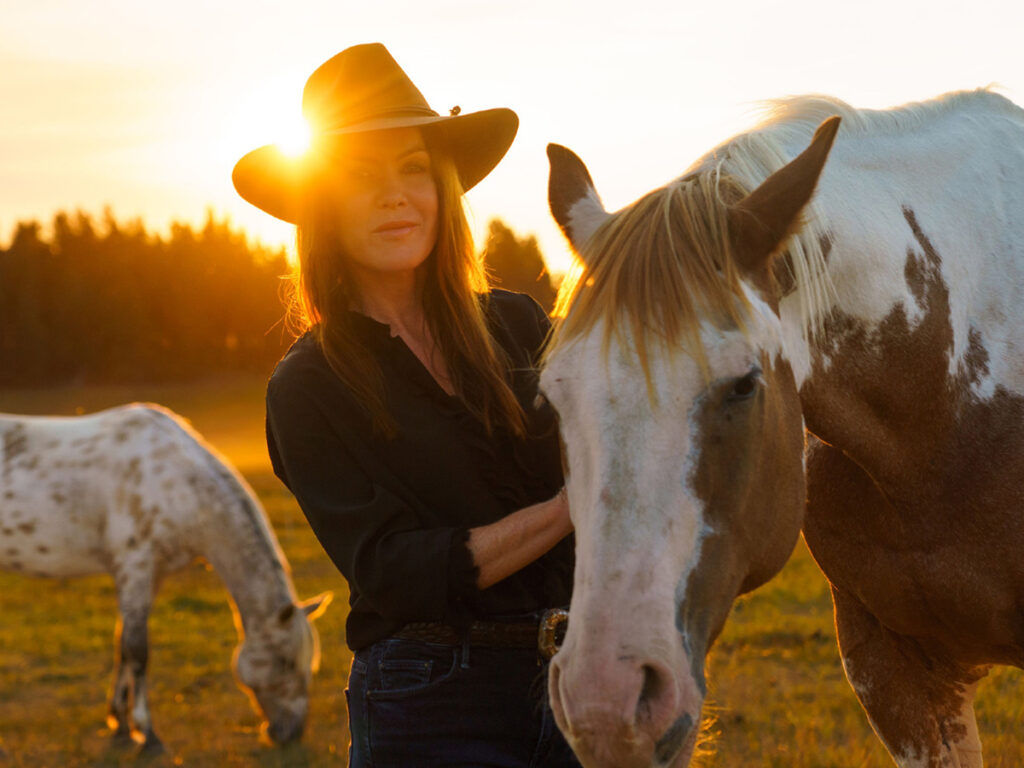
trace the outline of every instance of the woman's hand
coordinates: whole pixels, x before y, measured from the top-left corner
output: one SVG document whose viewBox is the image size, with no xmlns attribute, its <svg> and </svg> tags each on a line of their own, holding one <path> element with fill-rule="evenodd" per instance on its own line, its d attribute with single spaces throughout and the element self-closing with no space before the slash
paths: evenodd
<svg viewBox="0 0 1024 768">
<path fill-rule="evenodd" d="M 467 545 L 479 570 L 477 585 L 479 589 L 484 589 L 515 573 L 547 552 L 573 530 L 565 487 L 551 499 L 519 510 L 492 524 L 471 529 Z"/>
</svg>

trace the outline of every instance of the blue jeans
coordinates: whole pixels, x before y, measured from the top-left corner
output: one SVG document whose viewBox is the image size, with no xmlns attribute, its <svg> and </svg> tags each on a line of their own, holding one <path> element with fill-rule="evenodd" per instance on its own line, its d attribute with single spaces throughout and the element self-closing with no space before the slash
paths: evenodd
<svg viewBox="0 0 1024 768">
<path fill-rule="evenodd" d="M 399 639 L 385 639 L 354 654 L 347 692 L 351 741 L 349 755 L 349 768 L 425 768 L 431 766 L 474 768 L 580 768 L 554 722 L 547 702 L 546 667 L 539 664 L 536 649 L 467 648 Z"/>
</svg>

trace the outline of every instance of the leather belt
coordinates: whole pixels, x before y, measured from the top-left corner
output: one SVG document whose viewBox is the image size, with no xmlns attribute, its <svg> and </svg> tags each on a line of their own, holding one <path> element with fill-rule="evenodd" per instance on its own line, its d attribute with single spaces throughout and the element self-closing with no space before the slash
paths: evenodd
<svg viewBox="0 0 1024 768">
<path fill-rule="evenodd" d="M 395 638 L 448 645 L 461 645 L 468 640 L 470 646 L 497 648 L 535 648 L 547 661 L 556 653 L 564 636 L 567 625 L 568 613 L 562 609 L 552 609 L 544 612 L 540 619 L 527 622 L 474 621 L 465 633 L 444 623 L 424 622 L 409 623 L 391 635 Z"/>
</svg>

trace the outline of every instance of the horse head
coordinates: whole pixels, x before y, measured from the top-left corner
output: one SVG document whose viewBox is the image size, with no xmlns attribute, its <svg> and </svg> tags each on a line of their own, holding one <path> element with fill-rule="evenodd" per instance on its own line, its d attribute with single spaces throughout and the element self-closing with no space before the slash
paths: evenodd
<svg viewBox="0 0 1024 768">
<path fill-rule="evenodd" d="M 586 767 L 686 766 L 694 750 L 705 694 L 704 661 L 737 596 L 760 585 L 781 569 L 796 543 L 804 511 L 803 422 L 796 384 L 783 347 L 774 256 L 796 228 L 827 157 L 839 120 L 823 122 L 806 151 L 750 193 L 714 171 L 683 177 L 615 214 L 605 212 L 584 163 L 569 150 L 551 144 L 550 204 L 553 214 L 584 265 L 548 351 L 540 386 L 560 416 L 571 514 L 576 530 L 576 570 L 567 637 L 551 666 L 549 693 L 557 723 Z"/>
<path fill-rule="evenodd" d="M 319 668 L 319 640 L 312 621 L 323 613 L 332 598 L 332 593 L 328 592 L 297 605 L 290 602 L 270 614 L 268 618 L 240 629 L 242 642 L 236 649 L 233 662 L 237 683 L 248 694 L 255 711 L 264 718 L 263 732 L 273 743 L 284 744 L 297 740 L 302 734 L 308 708 L 309 692 L 312 675 Z"/>
</svg>

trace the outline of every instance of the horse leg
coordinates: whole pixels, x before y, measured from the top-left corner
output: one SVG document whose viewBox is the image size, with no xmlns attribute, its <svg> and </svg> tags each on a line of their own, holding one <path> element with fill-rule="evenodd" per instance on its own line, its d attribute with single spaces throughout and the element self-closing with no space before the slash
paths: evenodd
<svg viewBox="0 0 1024 768">
<path fill-rule="evenodd" d="M 985 672 L 930 655 L 915 638 L 900 635 L 886 628 L 852 595 L 833 586 L 832 590 L 840 649 L 848 679 L 867 713 L 872 725 L 900 768 L 982 768 L 982 750 L 973 707 L 974 693 Z"/>
<path fill-rule="evenodd" d="M 132 725 L 130 713 L 134 692 L 134 680 L 130 664 L 126 660 L 126 655 L 121 643 L 123 635 L 123 618 L 119 615 L 115 631 L 115 668 L 113 685 L 109 699 L 109 707 L 107 719 L 108 725 L 113 731 L 112 739 L 115 746 L 120 747 L 134 746 L 132 735 Z"/>
<path fill-rule="evenodd" d="M 108 721 L 114 729 L 114 742 L 124 743 L 130 741 L 133 726 L 141 732 L 144 739 L 142 748 L 145 752 L 162 753 L 163 747 L 153 728 L 148 705 L 145 674 L 148 660 L 148 620 L 153 594 L 153 581 L 148 569 L 123 569 L 129 575 L 118 579 L 118 592 L 121 615 L 117 635 L 118 659 L 114 688 L 111 697 Z"/>
</svg>

